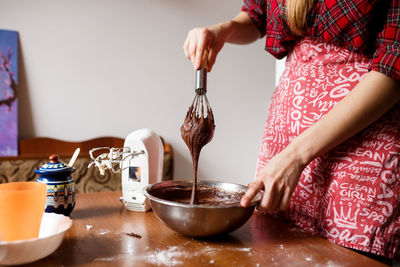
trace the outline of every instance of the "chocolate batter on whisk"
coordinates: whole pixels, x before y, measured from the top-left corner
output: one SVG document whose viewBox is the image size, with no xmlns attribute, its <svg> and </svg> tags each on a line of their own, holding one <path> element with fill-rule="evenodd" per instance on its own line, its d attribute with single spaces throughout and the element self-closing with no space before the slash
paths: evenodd
<svg viewBox="0 0 400 267">
<path fill-rule="evenodd" d="M 193 166 L 193 185 L 190 204 L 197 204 L 197 171 L 200 152 L 203 147 L 212 140 L 215 128 L 213 113 L 206 97 L 206 78 L 207 70 L 203 67 L 197 71 L 196 82 L 196 96 L 186 115 L 183 125 L 181 127 L 181 135 L 189 149 L 191 154 Z"/>
</svg>

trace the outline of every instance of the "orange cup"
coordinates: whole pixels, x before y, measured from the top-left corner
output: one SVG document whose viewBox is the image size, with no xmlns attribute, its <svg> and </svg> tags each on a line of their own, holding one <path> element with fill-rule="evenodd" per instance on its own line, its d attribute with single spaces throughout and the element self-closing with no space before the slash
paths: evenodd
<svg viewBox="0 0 400 267">
<path fill-rule="evenodd" d="M 38 237 L 42 217 L 46 206 L 47 188 L 46 184 L 37 182 L 14 182 L 10 183 L 0 184 L 0 241 L 11 241 L 29 239 Z"/>
</svg>

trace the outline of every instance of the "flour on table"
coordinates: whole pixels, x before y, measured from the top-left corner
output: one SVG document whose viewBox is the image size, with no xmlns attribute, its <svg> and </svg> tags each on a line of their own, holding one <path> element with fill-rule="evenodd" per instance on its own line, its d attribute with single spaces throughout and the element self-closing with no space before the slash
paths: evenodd
<svg viewBox="0 0 400 267">
<path fill-rule="evenodd" d="M 108 230 L 101 230 L 98 232 L 96 232 L 100 235 L 104 235 L 110 233 L 110 231 Z"/>
<path fill-rule="evenodd" d="M 217 256 L 222 250 L 224 251 L 228 250 L 232 251 L 243 252 L 250 256 L 254 255 L 255 251 L 251 248 L 246 248 L 224 247 L 226 246 L 217 247 L 205 246 L 204 248 L 194 251 L 188 250 L 186 246 L 170 246 L 163 250 L 158 249 L 154 251 L 150 251 L 146 254 L 141 257 L 144 260 L 151 264 L 159 266 L 178 266 L 183 264 L 185 259 L 196 257 L 200 257 L 205 256 L 210 257 Z M 215 259 L 210 259 L 209 264 L 215 264 Z M 148 247 L 145 248 L 148 249 Z"/>
<path fill-rule="evenodd" d="M 111 262 L 115 260 L 115 258 L 113 257 L 105 257 L 101 258 L 95 258 L 94 261 L 98 261 Z"/>
<path fill-rule="evenodd" d="M 251 248 L 236 248 L 238 249 L 234 249 L 234 250 L 246 252 L 250 252 L 251 250 Z"/>
<path fill-rule="evenodd" d="M 175 266 L 183 263 L 184 262 L 180 259 L 188 256 L 188 253 L 179 249 L 179 247 L 175 246 L 171 247 L 170 247 L 166 250 L 156 250 L 155 253 L 149 253 L 146 257 L 146 259 L 149 263 L 157 265 L 170 266 Z"/>
</svg>

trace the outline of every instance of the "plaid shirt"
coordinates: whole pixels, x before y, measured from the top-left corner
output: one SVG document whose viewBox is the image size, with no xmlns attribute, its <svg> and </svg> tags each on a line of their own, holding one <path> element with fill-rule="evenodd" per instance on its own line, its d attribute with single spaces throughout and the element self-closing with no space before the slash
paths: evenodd
<svg viewBox="0 0 400 267">
<path fill-rule="evenodd" d="M 307 17 L 307 28 L 305 36 L 339 45 L 356 52 L 364 54 L 372 58 L 370 69 L 383 73 L 395 79 L 400 81 L 400 0 L 315 0 L 314 5 Z M 292 34 L 287 24 L 284 4 L 284 0 L 245 0 L 242 8 L 251 18 L 264 37 L 266 34 L 266 44 L 265 49 L 277 58 L 283 58 L 301 38 Z"/>
</svg>

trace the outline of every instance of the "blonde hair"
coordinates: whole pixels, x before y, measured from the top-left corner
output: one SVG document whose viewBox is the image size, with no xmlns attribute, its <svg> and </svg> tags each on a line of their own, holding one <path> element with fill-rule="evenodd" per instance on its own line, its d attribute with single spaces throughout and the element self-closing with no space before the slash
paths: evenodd
<svg viewBox="0 0 400 267">
<path fill-rule="evenodd" d="M 287 18 L 288 24 L 293 33 L 297 35 L 302 35 L 304 32 L 306 28 L 307 24 L 307 15 L 314 3 L 314 0 L 287 0 L 286 2 Z"/>
</svg>

